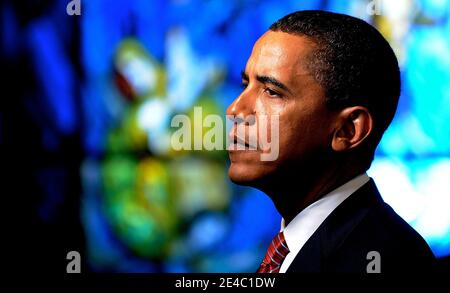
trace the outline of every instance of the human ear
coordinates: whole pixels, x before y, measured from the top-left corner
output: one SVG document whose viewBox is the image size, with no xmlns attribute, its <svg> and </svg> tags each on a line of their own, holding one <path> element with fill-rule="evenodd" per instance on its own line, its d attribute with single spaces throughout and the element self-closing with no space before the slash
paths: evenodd
<svg viewBox="0 0 450 293">
<path fill-rule="evenodd" d="M 344 108 L 340 113 L 338 113 L 331 145 L 334 151 L 340 152 L 352 149 L 359 145 L 369 136 L 373 129 L 373 120 L 371 115 L 367 108 L 360 106 Z"/>
</svg>

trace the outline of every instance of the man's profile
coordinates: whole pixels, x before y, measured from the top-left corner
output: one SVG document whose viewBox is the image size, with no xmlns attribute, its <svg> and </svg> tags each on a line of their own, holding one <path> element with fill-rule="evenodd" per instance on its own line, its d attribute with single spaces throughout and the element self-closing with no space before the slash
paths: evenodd
<svg viewBox="0 0 450 293">
<path fill-rule="evenodd" d="M 249 130 L 257 126 L 259 117 L 275 115 L 279 118 L 278 159 L 271 161 L 261 161 L 260 155 L 265 149 L 230 150 L 229 176 L 233 182 L 258 188 L 270 197 L 283 218 L 281 230 L 271 243 L 258 272 L 391 272 L 428 271 L 433 269 L 435 258 L 425 241 L 383 201 L 374 182 L 366 173 L 370 166 L 377 146 L 395 114 L 400 93 L 400 76 L 397 59 L 388 43 L 377 30 L 365 22 L 351 16 L 321 11 L 299 11 L 286 16 L 276 22 L 255 44 L 251 55 L 242 73 L 243 91 L 228 108 L 227 114 L 233 117 L 235 126 L 229 134 L 234 144 L 247 146 L 254 137 L 249 137 L 248 133 L 261 133 L 248 131 L 245 137 L 238 137 L 236 127 L 243 126 Z M 248 120 L 250 116 L 257 119 Z"/>
</svg>

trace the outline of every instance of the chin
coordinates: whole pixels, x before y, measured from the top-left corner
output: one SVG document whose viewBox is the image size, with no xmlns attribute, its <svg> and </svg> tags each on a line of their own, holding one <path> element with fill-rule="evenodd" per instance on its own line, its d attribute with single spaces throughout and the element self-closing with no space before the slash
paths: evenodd
<svg viewBox="0 0 450 293">
<path fill-rule="evenodd" d="M 232 182 L 239 185 L 249 186 L 257 188 L 259 186 L 258 182 L 261 182 L 262 179 L 268 177 L 270 172 L 264 168 L 261 168 L 261 166 L 250 166 L 246 164 L 240 163 L 231 163 L 228 172 L 229 177 Z"/>
</svg>

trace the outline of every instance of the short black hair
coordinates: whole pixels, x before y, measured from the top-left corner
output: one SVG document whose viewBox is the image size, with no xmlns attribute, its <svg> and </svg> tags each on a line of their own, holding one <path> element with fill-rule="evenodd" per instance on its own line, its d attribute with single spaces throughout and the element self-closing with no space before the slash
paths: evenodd
<svg viewBox="0 0 450 293">
<path fill-rule="evenodd" d="M 391 47 L 384 37 L 372 26 L 363 20 L 347 15 L 324 11 L 306 10 L 292 13 L 282 18 L 270 26 L 270 31 L 278 31 L 308 37 L 315 43 L 316 47 L 308 60 L 307 68 L 322 87 L 325 93 L 327 105 L 334 109 L 342 109 L 346 107 L 359 105 L 367 107 L 374 121 L 374 128 L 370 139 L 372 152 L 369 165 L 373 158 L 373 154 L 384 132 L 392 121 L 396 111 L 400 94 L 400 73 L 397 59 Z"/>
</svg>

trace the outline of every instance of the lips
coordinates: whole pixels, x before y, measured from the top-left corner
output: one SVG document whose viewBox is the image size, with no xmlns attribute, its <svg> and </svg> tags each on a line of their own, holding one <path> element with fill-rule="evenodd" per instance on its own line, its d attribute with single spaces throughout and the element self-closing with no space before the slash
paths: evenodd
<svg viewBox="0 0 450 293">
<path fill-rule="evenodd" d="M 230 135 L 230 139 L 233 143 L 230 145 L 230 149 L 228 149 L 232 151 L 241 150 L 256 150 L 259 148 L 255 145 L 250 143 L 246 140 L 241 138 L 236 135 Z M 239 149 L 238 146 L 241 146 Z"/>
</svg>

